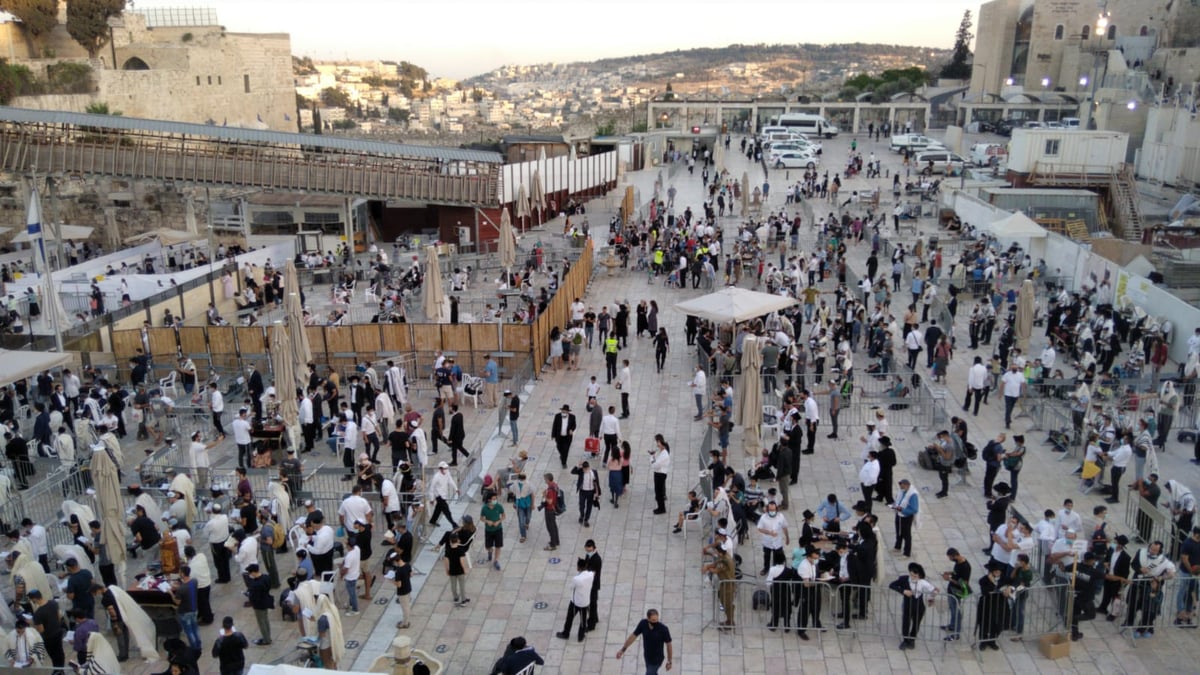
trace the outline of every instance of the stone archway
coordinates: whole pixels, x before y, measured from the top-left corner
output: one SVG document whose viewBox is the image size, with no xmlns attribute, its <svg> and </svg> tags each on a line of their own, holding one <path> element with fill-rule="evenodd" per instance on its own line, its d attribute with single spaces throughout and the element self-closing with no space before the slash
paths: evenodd
<svg viewBox="0 0 1200 675">
<path fill-rule="evenodd" d="M 150 66 L 145 61 L 138 57 L 134 56 L 126 60 L 120 69 L 128 71 L 136 71 L 151 70 Z"/>
</svg>

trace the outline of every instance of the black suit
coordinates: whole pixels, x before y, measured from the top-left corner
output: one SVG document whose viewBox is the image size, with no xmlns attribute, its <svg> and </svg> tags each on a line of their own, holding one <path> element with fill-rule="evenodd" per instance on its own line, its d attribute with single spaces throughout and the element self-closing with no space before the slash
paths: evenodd
<svg viewBox="0 0 1200 675">
<path fill-rule="evenodd" d="M 251 374 L 248 380 L 247 387 L 251 400 L 254 411 L 254 416 L 261 419 L 263 412 L 261 397 L 265 390 L 265 388 L 261 374 L 255 369 Z"/>
<path fill-rule="evenodd" d="M 1107 614 L 1111 602 L 1119 596 L 1124 587 L 1120 580 L 1111 580 L 1106 578 L 1103 583 L 1103 595 L 1098 610 Z M 1127 551 L 1123 550 L 1117 555 L 1116 560 L 1111 569 L 1106 570 L 1106 574 L 1120 577 L 1126 579 L 1130 579 L 1132 558 Z M 1110 553 L 1104 562 L 1106 566 L 1112 559 Z"/>
<path fill-rule="evenodd" d="M 465 449 L 463 445 L 466 433 L 464 423 L 464 416 L 462 412 L 458 411 L 451 416 L 448 437 L 451 455 L 450 465 L 457 465 L 457 454 L 461 452 L 464 457 L 469 457 L 469 453 Z"/>
<path fill-rule="evenodd" d="M 594 573 L 593 582 L 590 593 L 590 602 L 587 614 L 585 618 L 586 631 L 594 630 L 598 622 L 598 593 L 601 583 L 601 574 L 603 562 L 599 553 L 593 553 L 587 560 L 586 564 L 588 570 Z"/>
<path fill-rule="evenodd" d="M 563 468 L 566 468 L 568 455 L 576 428 L 576 419 L 574 414 L 566 412 L 560 412 L 555 416 L 552 426 L 551 434 L 556 444 Z M 563 427 L 565 417 L 566 423 L 565 434 Z"/>
</svg>

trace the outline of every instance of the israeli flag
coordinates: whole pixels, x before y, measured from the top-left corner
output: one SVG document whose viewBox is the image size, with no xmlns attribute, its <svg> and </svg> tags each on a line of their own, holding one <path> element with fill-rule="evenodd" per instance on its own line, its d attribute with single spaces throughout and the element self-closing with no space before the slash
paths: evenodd
<svg viewBox="0 0 1200 675">
<path fill-rule="evenodd" d="M 46 270 L 46 264 L 41 216 L 40 199 L 36 189 L 31 189 L 27 215 L 27 233 L 31 242 L 36 242 L 37 250 L 36 261 L 38 271 Z"/>
</svg>

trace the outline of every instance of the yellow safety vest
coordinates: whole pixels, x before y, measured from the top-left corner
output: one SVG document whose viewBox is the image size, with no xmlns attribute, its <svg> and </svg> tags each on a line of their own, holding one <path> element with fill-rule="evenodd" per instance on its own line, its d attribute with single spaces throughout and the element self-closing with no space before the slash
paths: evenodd
<svg viewBox="0 0 1200 675">
<path fill-rule="evenodd" d="M 618 351 L 618 339 L 610 337 L 606 339 L 605 344 L 605 353 L 611 353 L 616 354 Z"/>
<path fill-rule="evenodd" d="M 664 254 L 662 250 L 656 250 L 654 258 L 655 264 L 661 265 L 664 260 Z"/>
</svg>

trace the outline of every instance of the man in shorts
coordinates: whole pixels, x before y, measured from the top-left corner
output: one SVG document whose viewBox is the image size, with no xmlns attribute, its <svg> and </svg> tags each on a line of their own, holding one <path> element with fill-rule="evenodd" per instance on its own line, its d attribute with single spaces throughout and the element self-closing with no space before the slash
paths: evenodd
<svg viewBox="0 0 1200 675">
<path fill-rule="evenodd" d="M 500 570 L 500 555 L 503 544 L 503 522 L 505 518 L 504 507 L 499 503 L 498 492 L 489 492 L 487 500 L 481 511 L 481 518 L 484 524 L 485 547 L 488 552 L 488 559 L 496 570 Z"/>
</svg>

